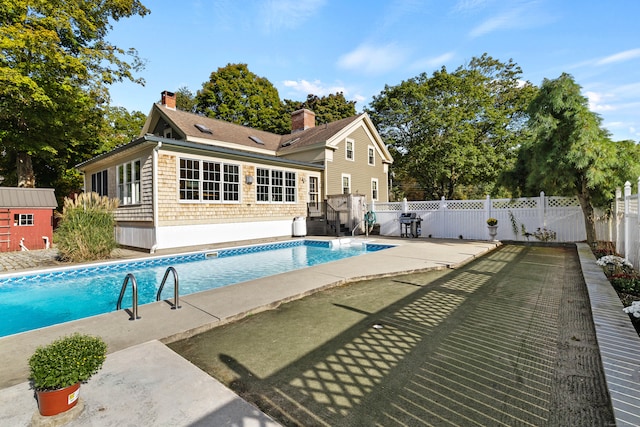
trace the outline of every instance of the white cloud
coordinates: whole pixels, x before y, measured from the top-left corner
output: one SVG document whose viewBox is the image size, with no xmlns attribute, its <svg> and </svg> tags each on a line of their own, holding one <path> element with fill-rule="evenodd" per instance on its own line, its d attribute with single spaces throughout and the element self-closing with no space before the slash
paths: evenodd
<svg viewBox="0 0 640 427">
<path fill-rule="evenodd" d="M 394 43 L 390 43 L 382 46 L 375 46 L 367 44 L 361 45 L 353 51 L 341 56 L 338 61 L 338 66 L 344 69 L 355 71 L 360 71 L 367 74 L 381 74 L 396 68 L 404 62 L 408 54 L 408 50 Z"/>
<path fill-rule="evenodd" d="M 479 25 L 472 29 L 469 35 L 474 38 L 496 31 L 510 29 L 524 29 L 536 27 L 543 25 L 555 19 L 549 16 L 545 11 L 539 10 L 537 1 L 529 1 L 527 2 L 515 2 L 516 6 L 503 11 L 496 15 L 487 19 Z"/>
<path fill-rule="evenodd" d="M 611 111 L 617 109 L 613 105 L 604 103 L 604 98 L 610 98 L 610 96 L 607 96 L 601 93 L 590 91 L 588 91 L 585 93 L 588 99 L 589 105 L 589 109 L 594 112 Z"/>
<path fill-rule="evenodd" d="M 312 82 L 303 79 L 301 80 L 287 80 L 283 82 L 284 86 L 305 97 L 309 94 L 313 94 L 319 96 L 324 96 L 341 92 L 346 96 L 349 92 L 345 87 L 337 85 L 332 86 L 328 85 L 324 85 L 321 81 L 315 80 Z"/>
<path fill-rule="evenodd" d="M 434 68 L 439 69 L 448 62 L 455 57 L 455 52 L 447 52 L 436 57 L 426 58 L 416 61 L 409 67 L 413 70 L 418 70 L 422 72 L 427 70 L 434 69 Z"/>
<path fill-rule="evenodd" d="M 327 0 L 270 0 L 263 3 L 261 8 L 260 19 L 263 20 L 264 24 L 269 31 L 280 29 L 290 29 L 299 27 L 306 21 L 315 15 L 325 4 Z"/>
<path fill-rule="evenodd" d="M 603 65 L 631 60 L 632 59 L 640 57 L 640 48 L 628 50 L 611 55 L 601 59 L 596 62 L 596 65 Z"/>
<path fill-rule="evenodd" d="M 459 12 L 475 11 L 476 10 L 482 8 L 488 4 L 488 0 L 459 0 L 454 7 L 454 11 Z"/>
</svg>

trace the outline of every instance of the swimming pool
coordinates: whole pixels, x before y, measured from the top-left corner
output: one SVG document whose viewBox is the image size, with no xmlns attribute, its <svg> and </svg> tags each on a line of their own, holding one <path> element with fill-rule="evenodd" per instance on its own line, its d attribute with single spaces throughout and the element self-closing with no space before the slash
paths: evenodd
<svg viewBox="0 0 640 427">
<path fill-rule="evenodd" d="M 124 262 L 113 262 L 87 267 L 57 269 L 22 275 L 0 275 L 0 306 L 3 316 L 0 326 L 0 337 L 114 311 L 125 276 L 129 273 L 133 274 L 137 282 L 139 305 L 155 301 L 157 291 L 168 267 L 174 267 L 178 274 L 181 296 L 346 258 L 388 248 L 393 246 L 369 243 L 353 245 L 335 245 L 336 241 L 296 240 L 269 244 L 205 251 L 175 256 L 156 257 Z M 162 295 L 163 299 L 173 299 L 173 281 L 170 275 Z M 128 286 L 122 302 L 122 308 L 130 308 L 132 299 L 131 286 Z"/>
</svg>

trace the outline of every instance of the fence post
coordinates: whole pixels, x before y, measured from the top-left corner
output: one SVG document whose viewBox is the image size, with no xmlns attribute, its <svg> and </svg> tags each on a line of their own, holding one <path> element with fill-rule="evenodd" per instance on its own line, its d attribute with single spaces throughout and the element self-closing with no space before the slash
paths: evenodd
<svg viewBox="0 0 640 427">
<path fill-rule="evenodd" d="M 539 201 L 540 201 L 538 208 L 538 212 L 540 228 L 546 228 L 546 199 L 544 191 L 540 191 L 540 197 Z"/>
<path fill-rule="evenodd" d="M 636 192 L 636 207 L 635 211 L 636 215 L 635 233 L 632 247 L 634 248 L 633 259 L 632 261 L 629 257 L 626 258 L 632 262 L 634 266 L 637 266 L 639 263 L 640 247 L 636 242 L 640 241 L 640 178 L 639 176 L 637 183 L 638 186 Z"/>
<path fill-rule="evenodd" d="M 619 218 L 620 212 L 619 205 L 619 201 L 622 197 L 622 190 L 618 187 L 615 192 L 614 209 L 614 216 L 610 221 L 614 229 L 610 237 L 614 240 L 615 247 L 617 252 L 620 252 L 620 246 L 619 248 L 620 238 L 620 225 Z"/>
<path fill-rule="evenodd" d="M 629 240 L 630 236 L 629 229 L 629 200 L 631 193 L 631 185 L 629 181 L 626 181 L 624 187 L 624 255 L 628 260 L 629 252 Z"/>
<path fill-rule="evenodd" d="M 485 206 L 484 205 L 485 213 L 485 219 L 492 217 L 491 203 L 490 196 L 491 195 L 486 195 Z"/>
<path fill-rule="evenodd" d="M 407 197 L 403 198 L 402 211 L 403 213 L 407 213 L 408 211 L 408 202 L 406 198 Z"/>
</svg>

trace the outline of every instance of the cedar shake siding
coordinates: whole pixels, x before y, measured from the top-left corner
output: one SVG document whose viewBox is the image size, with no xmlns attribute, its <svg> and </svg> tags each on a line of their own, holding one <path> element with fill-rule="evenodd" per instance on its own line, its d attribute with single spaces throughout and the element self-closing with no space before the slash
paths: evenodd
<svg viewBox="0 0 640 427">
<path fill-rule="evenodd" d="M 351 178 L 351 192 L 366 196 L 366 201 L 371 202 L 371 181 L 377 180 L 377 201 L 388 202 L 388 168 L 393 161 L 367 113 L 316 126 L 313 111 L 300 110 L 292 114 L 292 134 L 279 135 L 175 109 L 172 92 L 163 92 L 161 103 L 154 104 L 138 139 L 95 157 L 76 166 L 84 173 L 85 189 L 122 200 L 115 214 L 117 243 L 151 250 L 285 236 L 292 235 L 293 218 L 307 216 L 307 205 L 310 201 L 310 185 L 314 186 L 314 200 L 321 202 L 331 195 L 342 194 L 342 175 L 348 173 Z M 353 141 L 353 162 L 345 159 L 345 140 Z M 369 149 L 374 161 L 369 161 Z"/>
</svg>

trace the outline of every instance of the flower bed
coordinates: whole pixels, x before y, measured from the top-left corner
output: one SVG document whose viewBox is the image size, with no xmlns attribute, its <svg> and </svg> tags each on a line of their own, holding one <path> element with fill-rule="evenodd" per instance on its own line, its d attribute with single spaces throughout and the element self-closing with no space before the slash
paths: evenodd
<svg viewBox="0 0 640 427">
<path fill-rule="evenodd" d="M 601 266 L 605 274 L 613 287 L 616 291 L 624 307 L 624 311 L 628 314 L 633 325 L 640 336 L 640 273 L 634 270 L 632 264 L 626 259 L 616 253 L 611 244 L 600 245 L 593 252 L 597 259 L 597 264 Z"/>
</svg>

